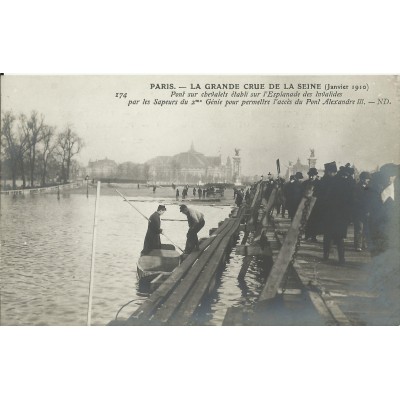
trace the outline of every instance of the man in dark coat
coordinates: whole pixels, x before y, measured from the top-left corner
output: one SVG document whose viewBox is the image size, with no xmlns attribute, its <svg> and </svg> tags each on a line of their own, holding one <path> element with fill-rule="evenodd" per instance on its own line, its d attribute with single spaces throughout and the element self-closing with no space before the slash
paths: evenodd
<svg viewBox="0 0 400 400">
<path fill-rule="evenodd" d="M 305 240 L 309 240 L 313 242 L 317 242 L 316 236 L 319 232 L 319 225 L 320 213 L 317 206 L 312 209 L 312 210 L 306 225 L 305 230 Z M 302 184 L 302 189 L 303 195 L 309 192 L 309 190 L 313 189 L 313 195 L 316 196 L 317 187 L 319 183 L 318 178 L 318 173 L 317 169 L 313 167 L 309 169 L 307 173 L 310 179 L 305 180 Z"/>
<path fill-rule="evenodd" d="M 296 172 L 293 182 L 289 184 L 288 189 L 287 187 L 286 207 L 288 211 L 290 219 L 293 220 L 297 210 L 299 204 L 302 198 L 302 186 L 301 181 L 303 178 L 302 172 Z"/>
<path fill-rule="evenodd" d="M 235 202 L 238 207 L 241 207 L 243 200 L 243 193 L 242 191 L 238 189 L 236 192 L 236 197 Z"/>
<path fill-rule="evenodd" d="M 347 237 L 347 229 L 352 217 L 354 189 L 354 181 L 352 178 L 354 171 L 351 167 L 344 167 L 339 173 L 330 180 L 327 185 L 325 195 L 326 206 L 323 217 L 323 231 L 324 235 L 323 250 L 323 260 L 328 260 L 332 240 L 337 246 L 340 265 L 344 265 L 345 259 L 344 238 Z"/>
<path fill-rule="evenodd" d="M 160 249 L 161 245 L 160 234 L 162 233 L 160 216 L 166 211 L 166 207 L 163 205 L 159 205 L 156 212 L 153 213 L 148 220 L 148 227 L 145 238 L 142 253 L 143 255 L 148 254 L 151 250 L 156 249 Z"/>
<path fill-rule="evenodd" d="M 354 247 L 356 251 L 360 252 L 367 247 L 367 237 L 369 237 L 368 230 L 368 209 L 370 197 L 370 191 L 369 187 L 370 175 L 367 171 L 362 171 L 359 177 L 359 182 L 356 184 L 354 192 L 354 208 L 353 212 L 354 232 Z"/>
</svg>

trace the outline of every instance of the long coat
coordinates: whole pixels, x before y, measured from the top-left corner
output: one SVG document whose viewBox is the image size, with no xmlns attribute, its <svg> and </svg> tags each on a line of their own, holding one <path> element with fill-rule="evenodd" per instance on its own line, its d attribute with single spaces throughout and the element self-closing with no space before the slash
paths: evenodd
<svg viewBox="0 0 400 400">
<path fill-rule="evenodd" d="M 303 194 L 307 193 L 312 186 L 313 190 L 313 196 L 317 198 L 317 199 L 308 219 L 306 229 L 306 236 L 315 236 L 322 233 L 321 226 L 321 212 L 320 203 L 317 197 L 319 188 L 320 182 L 319 180 L 314 180 L 308 179 L 302 182 L 302 188 Z"/>
<path fill-rule="evenodd" d="M 162 231 L 160 227 L 161 225 L 160 215 L 158 212 L 154 212 L 150 217 L 148 223 L 148 227 L 144 242 L 142 253 L 145 254 L 149 253 L 152 249 L 160 249 L 161 245 L 160 234 Z"/>
<path fill-rule="evenodd" d="M 347 237 L 347 228 L 352 219 L 354 191 L 354 180 L 350 178 L 344 178 L 338 174 L 327 181 L 326 191 L 324 195 L 323 224 L 323 233 L 338 239 Z"/>
</svg>

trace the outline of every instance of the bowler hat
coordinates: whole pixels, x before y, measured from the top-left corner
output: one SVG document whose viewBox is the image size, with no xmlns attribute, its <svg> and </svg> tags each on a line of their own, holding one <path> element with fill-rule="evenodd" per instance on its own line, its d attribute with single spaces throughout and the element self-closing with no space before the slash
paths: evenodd
<svg viewBox="0 0 400 400">
<path fill-rule="evenodd" d="M 166 211 L 166 209 L 165 205 L 159 205 L 157 209 L 157 211 Z"/>
<path fill-rule="evenodd" d="M 362 172 L 361 172 L 359 176 L 360 180 L 364 180 L 372 178 L 371 177 L 369 172 L 364 171 Z"/>
<path fill-rule="evenodd" d="M 310 176 L 314 176 L 318 175 L 318 173 L 317 169 L 313 167 L 314 168 L 310 168 L 307 174 Z"/>
<path fill-rule="evenodd" d="M 179 206 L 180 208 L 181 213 L 184 209 L 185 210 L 189 208 L 184 204 L 183 204 Z"/>
<path fill-rule="evenodd" d="M 303 174 L 300 172 L 296 172 L 295 177 L 295 178 L 299 179 L 303 179 Z"/>
</svg>

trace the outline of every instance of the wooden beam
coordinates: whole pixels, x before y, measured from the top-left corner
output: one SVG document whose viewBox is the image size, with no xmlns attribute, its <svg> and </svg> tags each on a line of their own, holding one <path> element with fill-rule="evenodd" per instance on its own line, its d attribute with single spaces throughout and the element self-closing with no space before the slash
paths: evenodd
<svg viewBox="0 0 400 400">
<path fill-rule="evenodd" d="M 300 203 L 290 228 L 286 236 L 280 251 L 265 285 L 260 295 L 257 307 L 262 308 L 268 300 L 274 298 L 280 285 L 287 268 L 293 255 L 294 254 L 301 225 L 301 221 L 303 212 L 307 199 L 303 198 Z M 316 197 L 310 197 L 310 204 L 306 218 L 307 220 L 314 205 L 316 200 Z"/>
</svg>

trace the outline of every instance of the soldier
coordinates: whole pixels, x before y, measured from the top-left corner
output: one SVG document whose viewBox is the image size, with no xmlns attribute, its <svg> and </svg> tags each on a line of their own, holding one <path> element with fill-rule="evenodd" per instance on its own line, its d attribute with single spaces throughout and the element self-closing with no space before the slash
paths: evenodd
<svg viewBox="0 0 400 400">
<path fill-rule="evenodd" d="M 197 234 L 205 225 L 204 215 L 202 213 L 195 210 L 191 208 L 189 208 L 185 205 L 180 205 L 180 211 L 187 216 L 188 223 L 189 227 L 187 234 L 187 239 L 185 248 L 184 253 L 186 254 L 191 253 L 194 249 L 199 251 L 199 244 Z"/>
</svg>

